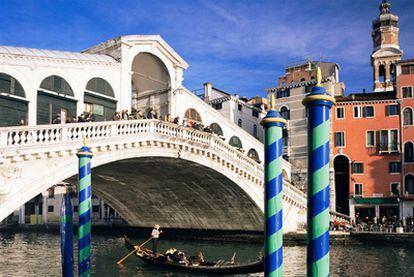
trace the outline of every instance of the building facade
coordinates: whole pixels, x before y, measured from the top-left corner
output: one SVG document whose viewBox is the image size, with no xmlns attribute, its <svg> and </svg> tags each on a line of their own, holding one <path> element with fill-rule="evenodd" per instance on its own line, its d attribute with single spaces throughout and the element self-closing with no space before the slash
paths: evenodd
<svg viewBox="0 0 414 277">
<path fill-rule="evenodd" d="M 373 51 L 371 58 L 374 81 L 372 93 L 359 93 L 336 97 L 337 104 L 333 111 L 333 126 L 332 131 L 334 144 L 333 157 L 335 176 L 335 192 L 336 200 L 335 207 L 337 211 L 359 218 L 388 217 L 396 216 L 400 218 L 413 215 L 414 194 L 413 151 L 413 112 L 412 91 L 413 83 L 412 60 L 401 60 L 403 53 L 399 46 L 399 17 L 391 13 L 389 1 L 381 1 L 379 17 L 373 20 L 372 27 Z"/>
<path fill-rule="evenodd" d="M 339 66 L 335 63 L 306 60 L 286 67 L 284 76 L 279 77 L 279 81 L 278 86 L 267 90 L 268 94 L 275 93 L 276 103 L 276 107 L 279 112 L 288 122 L 286 129 L 283 131 L 284 141 L 284 158 L 288 160 L 292 165 L 292 181 L 294 185 L 302 190 L 306 191 L 307 173 L 307 114 L 305 106 L 302 105 L 302 101 L 307 94 L 316 83 L 315 79 L 317 67 L 321 67 L 322 77 L 322 85 L 330 95 L 334 96 L 343 95 L 345 88 L 344 84 L 339 81 Z"/>
</svg>

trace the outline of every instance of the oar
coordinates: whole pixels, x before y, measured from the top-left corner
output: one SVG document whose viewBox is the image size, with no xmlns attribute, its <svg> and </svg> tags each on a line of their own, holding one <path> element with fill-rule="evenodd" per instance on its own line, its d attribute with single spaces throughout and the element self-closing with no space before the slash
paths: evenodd
<svg viewBox="0 0 414 277">
<path fill-rule="evenodd" d="M 236 252 L 234 252 L 234 253 L 231 259 L 230 258 L 230 263 L 233 264 L 234 264 L 235 260 Z"/>
<path fill-rule="evenodd" d="M 137 247 L 132 251 L 117 262 L 118 265 L 123 264 L 121 263 L 125 260 L 131 255 L 138 250 L 147 243 L 152 240 L 152 237 L 150 238 L 143 243 Z"/>
</svg>

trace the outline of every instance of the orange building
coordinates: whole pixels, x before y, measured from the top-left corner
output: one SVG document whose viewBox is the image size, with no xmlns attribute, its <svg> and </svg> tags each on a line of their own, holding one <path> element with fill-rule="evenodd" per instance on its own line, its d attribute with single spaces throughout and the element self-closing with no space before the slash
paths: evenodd
<svg viewBox="0 0 414 277">
<path fill-rule="evenodd" d="M 389 1 L 382 1 L 380 8 L 380 14 L 373 22 L 372 26 L 373 52 L 371 56 L 371 64 L 373 68 L 373 93 L 361 93 L 335 97 L 338 105 L 332 110 L 333 162 L 335 181 L 334 187 L 335 193 L 334 203 L 337 211 L 362 218 L 369 217 L 390 217 L 395 215 L 401 217 L 414 215 L 414 138 L 413 115 L 414 100 L 413 96 L 414 78 L 414 60 L 400 60 L 403 53 L 399 46 L 398 34 L 399 35 L 398 16 L 391 14 Z"/>
<path fill-rule="evenodd" d="M 337 104 L 333 110 L 333 124 L 332 128 L 334 148 L 333 159 L 335 174 L 335 188 L 336 210 L 342 213 L 349 214 L 353 217 L 358 213 L 360 217 L 389 216 L 398 214 L 398 199 L 401 179 L 400 136 L 400 121 L 398 100 L 395 92 L 383 92 L 379 93 L 353 94 L 342 97 L 336 97 Z"/>
<path fill-rule="evenodd" d="M 404 60 L 397 63 L 397 87 L 398 95 L 401 100 L 401 125 L 402 157 L 403 163 L 401 185 L 402 183 L 401 194 L 402 199 L 401 204 L 401 214 L 406 215 L 414 215 L 414 137 L 413 114 L 414 100 L 413 95 L 414 91 L 414 59 L 409 60 Z"/>
</svg>

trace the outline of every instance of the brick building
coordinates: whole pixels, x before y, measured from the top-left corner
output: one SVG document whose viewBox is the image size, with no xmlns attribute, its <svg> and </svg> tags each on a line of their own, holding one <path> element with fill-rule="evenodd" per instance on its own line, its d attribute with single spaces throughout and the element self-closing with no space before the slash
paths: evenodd
<svg viewBox="0 0 414 277">
<path fill-rule="evenodd" d="M 412 89 L 414 82 L 414 71 L 413 60 L 401 61 L 403 53 L 399 46 L 399 36 L 398 16 L 392 14 L 390 10 L 391 4 L 387 1 L 381 1 L 379 18 L 374 19 L 372 24 L 373 30 L 372 34 L 374 50 L 371 56 L 371 63 L 373 70 L 373 93 L 360 93 L 336 97 L 337 104 L 333 111 L 332 117 L 333 121 L 332 132 L 334 144 L 333 155 L 333 160 L 335 175 L 335 207 L 337 211 L 355 216 L 364 217 L 385 216 L 390 217 L 396 215 L 402 217 L 414 214 L 414 182 L 413 137 L 414 139 Z"/>
</svg>

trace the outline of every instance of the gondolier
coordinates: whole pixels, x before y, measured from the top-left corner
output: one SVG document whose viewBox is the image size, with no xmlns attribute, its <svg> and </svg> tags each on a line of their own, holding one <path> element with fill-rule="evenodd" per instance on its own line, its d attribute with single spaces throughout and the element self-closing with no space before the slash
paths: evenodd
<svg viewBox="0 0 414 277">
<path fill-rule="evenodd" d="M 153 229 L 151 233 L 152 243 L 152 251 L 155 256 L 157 256 L 157 243 L 159 236 L 162 232 L 160 229 L 160 225 L 156 224 Z"/>
</svg>

